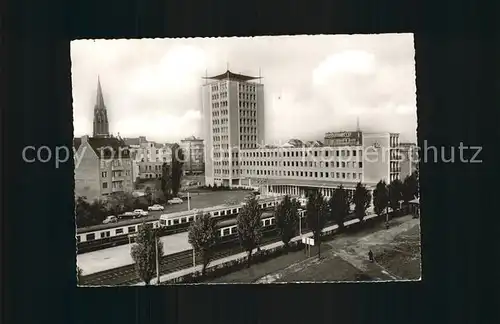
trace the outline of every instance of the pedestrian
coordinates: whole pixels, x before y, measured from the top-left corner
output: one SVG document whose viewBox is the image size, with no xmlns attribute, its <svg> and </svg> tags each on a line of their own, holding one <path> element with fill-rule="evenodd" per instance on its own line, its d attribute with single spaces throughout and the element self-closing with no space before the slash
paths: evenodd
<svg viewBox="0 0 500 324">
<path fill-rule="evenodd" d="M 373 258 L 373 253 L 370 249 L 368 254 L 369 258 L 369 261 L 373 263 L 374 259 Z"/>
</svg>

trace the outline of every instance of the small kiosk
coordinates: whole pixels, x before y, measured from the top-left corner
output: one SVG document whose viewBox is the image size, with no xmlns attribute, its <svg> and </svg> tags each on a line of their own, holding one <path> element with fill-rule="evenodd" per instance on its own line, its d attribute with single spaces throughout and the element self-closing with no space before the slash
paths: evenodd
<svg viewBox="0 0 500 324">
<path fill-rule="evenodd" d="M 420 207 L 419 198 L 412 199 L 414 200 L 409 201 L 410 212 L 413 216 L 415 218 L 419 218 L 420 216 Z"/>
</svg>

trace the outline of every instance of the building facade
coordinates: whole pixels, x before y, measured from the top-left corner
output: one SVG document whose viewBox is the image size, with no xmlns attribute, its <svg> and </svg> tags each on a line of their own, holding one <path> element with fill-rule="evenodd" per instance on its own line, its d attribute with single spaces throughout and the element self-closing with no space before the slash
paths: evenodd
<svg viewBox="0 0 500 324">
<path fill-rule="evenodd" d="M 132 161 L 128 146 L 121 139 L 112 137 L 97 137 L 91 138 L 87 136 L 79 138 L 75 138 L 73 143 L 75 155 L 75 196 L 81 196 L 88 200 L 101 199 L 118 192 L 133 192 L 133 180 Z"/>
<path fill-rule="evenodd" d="M 339 132 L 334 136 L 357 137 L 357 141 L 339 141 L 335 142 L 329 141 L 330 146 L 321 146 L 318 142 L 307 144 L 295 139 L 280 147 L 274 147 L 259 149 L 243 150 L 239 152 L 239 164 L 243 175 L 240 185 L 244 187 L 252 187 L 259 190 L 265 194 L 279 194 L 303 195 L 308 188 L 319 188 L 325 196 L 330 197 L 334 189 L 343 186 L 351 196 L 358 182 L 364 183 L 368 190 L 373 190 L 378 182 L 382 180 L 389 182 L 399 177 L 398 166 L 392 164 L 398 162 L 397 157 L 393 155 L 392 142 L 397 143 L 398 134 L 386 133 L 370 133 L 350 134 L 352 132 Z M 326 137 L 333 139 L 330 132 Z"/>
<path fill-rule="evenodd" d="M 418 171 L 418 165 L 419 161 L 418 152 L 416 144 L 412 143 L 400 143 L 400 156 L 401 178 L 403 180 L 416 171 Z"/>
<path fill-rule="evenodd" d="M 181 140 L 180 148 L 181 148 L 184 154 L 184 165 L 183 163 L 184 172 L 188 174 L 199 174 L 203 173 L 205 169 L 204 156 L 204 144 L 203 139 L 197 138 L 194 135 L 185 139 Z"/>
<path fill-rule="evenodd" d="M 162 144 L 151 141 L 148 141 L 146 137 L 142 136 L 137 138 L 128 138 L 124 139 L 125 143 L 131 148 L 131 154 L 134 165 L 134 179 L 148 179 L 161 178 L 162 172 L 162 166 L 164 162 L 170 164 L 172 159 L 172 144 L 166 143 Z"/>
<path fill-rule="evenodd" d="M 265 142 L 264 107 L 264 85 L 253 81 L 261 78 L 232 73 L 229 70 L 222 74 L 204 78 L 206 82 L 202 87 L 203 135 L 205 142 L 205 181 L 207 185 L 239 186 L 242 174 L 238 161 L 238 150 L 256 149 Z"/>
</svg>

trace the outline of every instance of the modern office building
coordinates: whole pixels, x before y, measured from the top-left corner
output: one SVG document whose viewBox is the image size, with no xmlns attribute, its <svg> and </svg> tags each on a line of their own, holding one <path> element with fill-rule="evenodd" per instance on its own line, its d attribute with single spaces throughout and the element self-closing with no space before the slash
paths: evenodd
<svg viewBox="0 0 500 324">
<path fill-rule="evenodd" d="M 204 156 L 204 144 L 203 139 L 197 138 L 194 136 L 192 136 L 181 140 L 180 147 L 184 154 L 184 160 L 183 169 L 186 174 L 199 174 L 203 173 L 205 169 Z"/>
<path fill-rule="evenodd" d="M 378 181 L 383 180 L 388 183 L 399 177 L 397 151 L 398 134 L 390 133 L 366 133 L 355 131 L 357 132 L 345 132 L 327 133 L 324 140 L 331 145 L 321 145 L 318 141 L 308 144 L 296 139 L 290 141 L 281 147 L 244 150 L 240 151 L 239 165 L 242 172 L 241 186 L 255 188 L 266 194 L 280 194 L 303 195 L 306 189 L 313 188 L 320 188 L 325 196 L 330 196 L 335 188 L 342 186 L 352 194 L 357 184 L 361 182 L 370 190 L 374 189 Z M 336 141 L 333 139 L 349 139 Z"/>
<path fill-rule="evenodd" d="M 265 142 L 264 107 L 264 85 L 260 83 L 260 77 L 255 77 L 233 73 L 228 70 L 224 73 L 219 75 L 205 77 L 205 83 L 202 87 L 203 135 L 205 142 L 205 181 L 207 185 L 240 186 L 242 171 L 239 165 L 239 150 L 256 149 Z"/>
<path fill-rule="evenodd" d="M 280 146 L 265 145 L 264 120 L 264 87 L 258 78 L 227 72 L 223 74 L 205 78 L 207 82 L 202 88 L 205 147 L 205 184 L 253 188 L 264 194 L 282 194 L 303 195 L 308 188 L 320 188 L 326 196 L 330 196 L 333 190 L 341 185 L 352 193 L 357 183 L 362 182 L 371 191 L 381 179 L 388 183 L 400 177 L 399 154 L 399 134 L 386 132 L 382 133 L 374 133 L 362 132 L 359 128 L 355 131 L 326 133 L 323 141 L 302 141 L 295 138 Z"/>
</svg>

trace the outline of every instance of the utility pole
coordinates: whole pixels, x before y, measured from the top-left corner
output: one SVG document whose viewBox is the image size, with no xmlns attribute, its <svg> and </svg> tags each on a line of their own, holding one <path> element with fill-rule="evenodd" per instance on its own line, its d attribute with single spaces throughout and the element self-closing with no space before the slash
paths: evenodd
<svg viewBox="0 0 500 324">
<path fill-rule="evenodd" d="M 188 211 L 191 210 L 190 205 L 190 195 L 188 190 L 187 192 L 187 197 L 188 207 Z"/>
<path fill-rule="evenodd" d="M 194 246 L 192 251 L 193 251 L 192 257 L 193 259 L 193 269 L 196 265 L 195 250 Z"/>
</svg>

